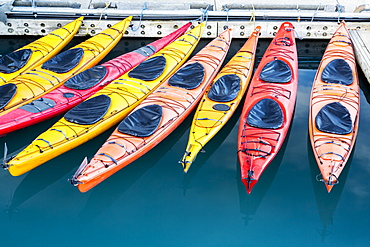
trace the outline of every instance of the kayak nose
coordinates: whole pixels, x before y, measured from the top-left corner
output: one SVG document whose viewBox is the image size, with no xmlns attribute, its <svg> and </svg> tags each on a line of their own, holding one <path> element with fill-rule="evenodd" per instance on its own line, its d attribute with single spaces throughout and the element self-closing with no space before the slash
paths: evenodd
<svg viewBox="0 0 370 247">
<path fill-rule="evenodd" d="M 193 160 L 193 157 L 186 153 L 185 153 L 183 157 L 178 163 L 180 163 L 183 167 L 184 173 L 187 173 L 190 168 L 191 165 Z"/>
<path fill-rule="evenodd" d="M 244 185 L 245 185 L 247 193 L 250 194 L 254 186 L 257 182 L 257 180 L 245 178 L 242 180 Z"/>
<path fill-rule="evenodd" d="M 330 193 L 334 185 L 325 184 L 326 188 L 328 193 Z"/>
<path fill-rule="evenodd" d="M 336 176 L 332 174 L 332 175 L 329 176 L 328 181 L 324 181 L 326 188 L 328 192 L 329 194 L 334 186 L 335 185 L 339 183 L 339 182 L 336 177 Z"/>
<path fill-rule="evenodd" d="M 250 194 L 252 190 L 252 189 L 257 182 L 257 180 L 253 178 L 254 174 L 254 172 L 250 170 L 248 171 L 248 175 L 247 177 L 243 177 L 242 181 L 246 188 L 248 194 Z"/>
</svg>

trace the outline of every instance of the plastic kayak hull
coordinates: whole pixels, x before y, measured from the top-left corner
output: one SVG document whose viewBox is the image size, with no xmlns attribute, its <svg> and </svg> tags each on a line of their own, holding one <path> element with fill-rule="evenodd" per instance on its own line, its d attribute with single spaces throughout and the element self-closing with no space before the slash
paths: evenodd
<svg viewBox="0 0 370 247">
<path fill-rule="evenodd" d="M 202 98 L 195 112 L 189 134 L 188 142 L 185 153 L 181 161 L 185 172 L 187 172 L 197 155 L 203 148 L 222 128 L 228 121 L 234 113 L 242 99 L 249 84 L 252 75 L 255 58 L 255 54 L 256 50 L 260 31 L 260 27 L 257 27 L 252 33 L 249 38 L 241 48 L 222 69 L 213 81 Z"/>
<path fill-rule="evenodd" d="M 70 79 L 62 85 L 39 98 L 25 105 L 8 112 L 0 117 L 0 136 L 16 130 L 38 123 L 56 116 L 74 107 L 95 93 L 145 60 L 185 33 L 191 24 L 190 22 L 170 34 L 147 45 L 136 50 L 122 55 L 118 57 L 80 73 Z M 91 81 L 91 86 L 85 81 Z M 88 84 L 84 87 L 80 84 Z"/>
<path fill-rule="evenodd" d="M 117 128 L 97 152 L 88 164 L 83 164 L 73 177 L 72 181 L 82 193 L 87 191 L 146 153 L 168 136 L 173 130 L 177 128 L 196 106 L 207 88 L 217 74 L 228 52 L 231 40 L 231 29 L 227 29 L 201 50 L 182 66 L 177 72 L 164 82 L 139 105 L 130 115 L 123 119 Z"/>
<path fill-rule="evenodd" d="M 322 176 L 321 181 L 324 182 L 328 192 L 330 192 L 334 185 L 338 183 L 338 179 L 346 164 L 349 158 L 356 139 L 358 129 L 360 102 L 360 93 L 354 53 L 351 38 L 344 22 L 342 22 L 331 39 L 324 53 L 313 83 L 310 101 L 309 126 L 309 134 L 311 144 L 315 158 Z"/>
<path fill-rule="evenodd" d="M 0 87 L 0 116 L 18 107 L 29 103 L 63 84 L 67 80 L 77 74 L 95 65 L 109 53 L 120 40 L 131 21 L 132 17 L 128 18 L 101 32 L 85 41 L 59 54 L 41 65 L 31 70 L 25 72 L 13 79 L 6 84 Z M 10 90 L 13 94 L 11 98 L 7 99 Z"/>
<path fill-rule="evenodd" d="M 67 112 L 63 117 L 47 130 L 41 134 L 28 146 L 14 157 L 9 160 L 5 165 L 11 175 L 16 176 L 20 175 L 67 151 L 72 149 L 102 133 L 117 124 L 162 82 L 172 74 L 185 62 L 197 45 L 202 35 L 205 23 L 201 23 L 168 45 L 160 51 L 106 86 L 95 94 Z M 74 115 L 78 111 L 80 119 L 72 119 L 66 116 Z M 95 121 L 83 122 L 91 117 L 95 117 L 96 113 L 102 114 L 93 120 Z M 106 104 L 100 102 L 101 98 Z"/>
<path fill-rule="evenodd" d="M 83 16 L 75 20 L 56 30 L 17 50 L 4 56 L 0 60 L 0 86 L 27 70 L 35 68 L 51 58 L 61 51 L 72 39 L 78 31 L 83 21 Z"/>
<path fill-rule="evenodd" d="M 260 62 L 253 77 L 247 92 L 239 124 L 238 137 L 238 156 L 241 172 L 241 179 L 245 186 L 248 193 L 250 193 L 253 187 L 257 182 L 263 172 L 275 157 L 282 145 L 288 132 L 293 116 L 296 100 L 298 81 L 298 65 L 297 52 L 294 33 L 294 27 L 290 22 L 282 23 L 275 37 L 270 44 Z"/>
</svg>

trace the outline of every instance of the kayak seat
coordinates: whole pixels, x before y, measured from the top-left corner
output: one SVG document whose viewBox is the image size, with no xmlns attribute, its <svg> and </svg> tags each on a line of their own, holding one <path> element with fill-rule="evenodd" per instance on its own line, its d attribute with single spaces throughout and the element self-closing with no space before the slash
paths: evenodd
<svg viewBox="0 0 370 247">
<path fill-rule="evenodd" d="M 25 49 L 21 50 L 15 51 L 4 56 L 0 58 L 0 72 L 3 73 L 12 73 L 17 71 L 23 67 L 28 61 L 32 53 L 32 49 Z"/>
<path fill-rule="evenodd" d="M 4 108 L 10 101 L 16 93 L 17 89 L 17 87 L 15 84 L 11 83 L 8 83 L 1 86 L 0 87 L 0 108 Z"/>
<path fill-rule="evenodd" d="M 148 81 L 152 81 L 158 78 L 163 72 L 165 68 L 166 64 L 166 60 L 164 56 L 157 56 L 152 58 L 151 58 L 141 63 L 133 69 L 128 73 L 128 76 L 141 80 Z"/>
<path fill-rule="evenodd" d="M 185 66 L 180 69 L 169 79 L 168 84 L 175 87 L 178 87 L 186 89 L 192 89 L 196 88 L 203 82 L 204 76 L 204 66 L 197 62 L 193 63 L 191 63 Z"/>
<path fill-rule="evenodd" d="M 327 83 L 333 83 L 345 85 L 349 85 L 353 83 L 353 75 L 352 70 L 348 63 L 343 59 L 335 59 L 333 60 L 327 64 L 323 71 L 321 76 L 321 80 Z"/>
<path fill-rule="evenodd" d="M 221 102 L 226 102 L 234 100 L 238 95 L 241 87 L 240 84 L 240 79 L 237 75 L 233 74 L 228 74 L 230 75 L 225 75 L 220 78 L 214 83 L 212 85 L 208 93 L 208 98 L 214 101 Z"/>
<path fill-rule="evenodd" d="M 56 73 L 65 73 L 76 67 L 82 58 L 84 54 L 84 50 L 81 48 L 76 48 L 74 49 L 70 49 L 58 54 L 54 57 L 44 63 L 41 67 L 44 69 L 52 71 Z"/>
<path fill-rule="evenodd" d="M 64 116 L 65 119 L 70 122 L 79 124 L 84 125 L 90 125 L 95 123 L 102 119 L 107 112 L 110 106 L 111 100 L 109 96 L 103 95 L 99 95 L 84 101 L 67 112 Z"/>
<path fill-rule="evenodd" d="M 266 64 L 261 71 L 260 75 L 260 79 L 266 82 L 277 83 L 287 83 L 291 81 L 292 77 L 292 73 L 291 69 L 287 63 L 281 60 L 276 59 Z"/>
<path fill-rule="evenodd" d="M 19 108 L 29 112 L 32 113 L 38 113 L 54 107 L 56 105 L 55 101 L 52 100 L 47 98 L 39 98 L 25 105 L 19 107 Z"/>
<path fill-rule="evenodd" d="M 102 79 L 106 76 L 107 72 L 107 71 L 106 67 L 98 65 L 79 73 L 66 81 L 63 85 L 71 89 L 80 90 L 85 90 L 93 87 L 102 81 Z"/>
<path fill-rule="evenodd" d="M 258 128 L 267 129 L 278 129 L 283 125 L 284 117 L 282 110 L 280 106 L 276 101 L 272 99 L 267 98 L 261 100 L 254 105 L 249 112 L 247 118 L 247 122 L 250 126 Z"/>
<path fill-rule="evenodd" d="M 122 120 L 118 127 L 118 131 L 122 133 L 138 137 L 147 137 L 151 135 L 155 132 L 159 125 L 161 121 L 162 117 L 162 107 L 158 105 L 154 104 L 155 105 L 149 105 L 138 109 L 133 112 L 128 116 Z"/>
<path fill-rule="evenodd" d="M 348 134 L 352 132 L 352 123 L 351 116 L 347 108 L 339 102 L 334 102 L 324 106 L 318 113 L 315 119 L 316 126 L 319 130 L 323 132 L 343 135 Z"/>
</svg>

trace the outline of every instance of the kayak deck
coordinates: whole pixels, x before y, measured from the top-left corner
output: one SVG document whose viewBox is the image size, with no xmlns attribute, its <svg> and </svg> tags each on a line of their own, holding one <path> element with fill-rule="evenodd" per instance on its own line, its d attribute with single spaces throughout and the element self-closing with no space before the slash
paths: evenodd
<svg viewBox="0 0 370 247">
<path fill-rule="evenodd" d="M 351 40 L 348 31 L 344 22 L 342 22 L 330 41 L 323 56 L 312 87 L 310 103 L 309 126 L 310 139 L 314 154 L 316 160 L 322 176 L 321 181 L 324 182 L 328 192 L 330 192 L 334 185 L 338 183 L 338 179 L 348 160 L 354 145 L 357 134 L 359 117 L 360 101 L 359 83 L 356 68 L 356 63 Z"/>
</svg>

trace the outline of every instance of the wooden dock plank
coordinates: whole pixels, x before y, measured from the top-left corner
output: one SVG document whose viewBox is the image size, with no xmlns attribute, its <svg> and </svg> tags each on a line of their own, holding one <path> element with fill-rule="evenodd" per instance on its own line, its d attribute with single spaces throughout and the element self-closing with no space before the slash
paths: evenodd
<svg viewBox="0 0 370 247">
<path fill-rule="evenodd" d="M 358 63 L 365 75 L 368 81 L 370 82 L 370 30 L 350 30 L 351 39 L 352 39 L 355 51 L 355 55 Z"/>
</svg>

